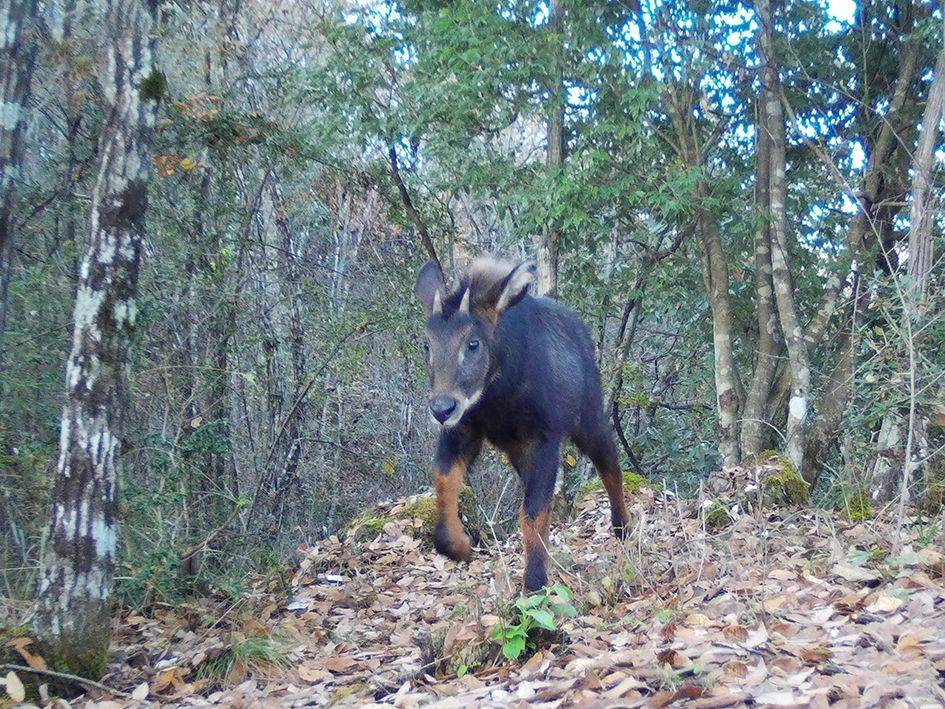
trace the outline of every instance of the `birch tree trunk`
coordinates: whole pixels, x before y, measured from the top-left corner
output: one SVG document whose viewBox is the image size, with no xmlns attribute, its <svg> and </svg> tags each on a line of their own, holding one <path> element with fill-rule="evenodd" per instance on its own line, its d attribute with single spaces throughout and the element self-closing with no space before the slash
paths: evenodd
<svg viewBox="0 0 945 709">
<path fill-rule="evenodd" d="M 3 366 L 3 351 L 9 283 L 11 278 L 14 237 L 14 206 L 16 183 L 20 176 L 23 156 L 23 136 L 26 124 L 27 108 L 36 50 L 35 36 L 38 5 L 37 0 L 0 0 L 0 82 L 3 94 L 0 98 L 0 372 Z"/>
<path fill-rule="evenodd" d="M 91 198 L 88 250 L 83 261 L 75 306 L 72 350 L 66 364 L 66 401 L 63 412 L 58 466 L 53 494 L 52 518 L 43 562 L 34 628 L 37 637 L 58 668 L 86 676 L 101 676 L 105 666 L 110 631 L 109 608 L 116 548 L 118 460 L 129 338 L 135 322 L 135 300 L 145 224 L 152 130 L 156 107 L 163 85 L 163 77 L 153 69 L 154 38 L 152 34 L 154 5 L 137 0 L 106 0 L 102 5 L 107 50 L 98 75 L 105 101 L 105 118 L 100 141 L 100 165 Z"/>
</svg>

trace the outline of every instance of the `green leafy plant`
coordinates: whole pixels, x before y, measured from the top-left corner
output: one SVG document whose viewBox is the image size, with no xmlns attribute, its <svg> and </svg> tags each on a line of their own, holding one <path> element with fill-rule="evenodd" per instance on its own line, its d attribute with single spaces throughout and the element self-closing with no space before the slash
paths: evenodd
<svg viewBox="0 0 945 709">
<path fill-rule="evenodd" d="M 492 634 L 492 639 L 500 644 L 502 653 L 509 660 L 518 661 L 526 650 L 533 651 L 537 649 L 540 641 L 550 633 L 557 633 L 561 620 L 576 616 L 576 610 L 570 602 L 573 593 L 563 584 L 554 584 L 535 594 L 517 600 L 512 610 L 512 619 L 508 622 L 496 626 Z"/>
</svg>

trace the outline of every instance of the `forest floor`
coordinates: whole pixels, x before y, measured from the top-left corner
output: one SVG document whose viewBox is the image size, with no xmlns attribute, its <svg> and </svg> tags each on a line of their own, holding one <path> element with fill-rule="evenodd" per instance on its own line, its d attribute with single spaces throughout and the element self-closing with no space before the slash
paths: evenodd
<svg viewBox="0 0 945 709">
<path fill-rule="evenodd" d="M 87 697 L 134 706 L 139 698 L 162 705 L 289 706 L 429 705 L 465 707 L 514 704 L 621 706 L 939 706 L 945 703 L 945 563 L 941 524 L 906 519 L 904 544 L 893 554 L 893 523 L 881 517 L 853 523 L 832 512 L 807 508 L 760 508 L 733 502 L 730 522 L 715 531 L 706 530 L 707 505 L 643 487 L 629 497 L 636 531 L 625 545 L 612 538 L 604 495 L 593 492 L 578 502 L 574 519 L 553 525 L 552 576 L 572 590 L 578 612 L 512 662 L 504 658 L 492 636 L 493 627 L 514 624 L 521 562 L 517 537 L 481 550 L 469 565 L 458 565 L 425 548 L 415 535 L 423 521 L 404 513 L 405 501 L 385 509 L 379 528 L 344 541 L 333 537 L 304 552 L 288 593 L 260 584 L 236 605 L 211 600 L 117 619 L 113 641 L 115 659 L 105 684 L 125 691 L 124 697 L 95 689 Z"/>
</svg>

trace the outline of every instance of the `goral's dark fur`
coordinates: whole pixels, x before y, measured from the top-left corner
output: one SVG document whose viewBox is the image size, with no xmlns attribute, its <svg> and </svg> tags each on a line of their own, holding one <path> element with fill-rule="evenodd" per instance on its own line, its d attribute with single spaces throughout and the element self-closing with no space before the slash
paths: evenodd
<svg viewBox="0 0 945 709">
<path fill-rule="evenodd" d="M 592 460 L 610 496 L 612 523 L 621 537 L 627 522 L 617 455 L 602 406 L 600 379 L 594 357 L 594 346 L 587 328 L 574 311 L 548 298 L 528 295 L 531 274 L 526 268 L 488 259 L 477 261 L 455 291 L 443 296 L 442 278 L 434 264 L 427 264 L 418 279 L 417 292 L 426 310 L 433 394 L 455 393 L 459 399 L 475 393 L 476 383 L 462 380 L 464 367 L 473 371 L 465 375 L 468 380 L 484 369 L 480 397 L 466 409 L 458 423 L 442 429 L 437 450 L 435 475 L 440 476 L 472 464 L 485 439 L 506 454 L 525 484 L 521 518 L 527 558 L 524 586 L 531 591 L 546 585 L 547 528 L 562 439 L 568 437 Z M 455 520 L 450 519 L 452 500 L 440 499 L 441 519 L 435 535 L 437 550 L 457 559 L 468 546 L 457 542 Z M 469 360 L 482 348 L 488 358 L 477 364 Z M 479 341 L 474 351 L 469 349 L 473 338 Z M 449 486 L 437 484 L 438 494 Z M 463 307 L 464 296 L 468 302 L 468 312 Z"/>
</svg>

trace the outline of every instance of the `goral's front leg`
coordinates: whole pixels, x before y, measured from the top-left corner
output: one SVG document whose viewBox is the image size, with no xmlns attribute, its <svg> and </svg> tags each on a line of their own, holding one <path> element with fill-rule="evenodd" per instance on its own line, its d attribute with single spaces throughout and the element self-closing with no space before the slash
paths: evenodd
<svg viewBox="0 0 945 709">
<path fill-rule="evenodd" d="M 532 451 L 524 481 L 525 494 L 520 513 L 520 523 L 526 558 L 526 566 L 523 585 L 528 592 L 538 591 L 548 583 L 546 568 L 548 553 L 550 513 L 551 509 L 558 463 L 559 440 L 538 443 Z"/>
<path fill-rule="evenodd" d="M 470 541 L 464 530 L 459 514 L 458 500 L 468 467 L 472 464 L 481 447 L 481 439 L 474 437 L 467 431 L 457 428 L 450 428 L 443 431 L 440 436 L 434 470 L 434 480 L 438 518 L 434 532 L 434 545 L 438 552 L 456 561 L 468 561 L 471 555 Z"/>
</svg>

